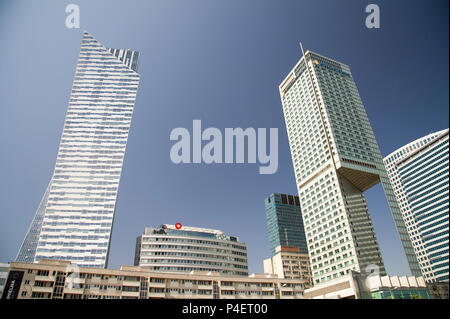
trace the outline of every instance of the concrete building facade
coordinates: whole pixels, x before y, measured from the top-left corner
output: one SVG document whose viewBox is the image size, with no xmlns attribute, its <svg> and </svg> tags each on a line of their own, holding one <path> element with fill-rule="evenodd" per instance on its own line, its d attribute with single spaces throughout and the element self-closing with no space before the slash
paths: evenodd
<svg viewBox="0 0 450 319">
<path fill-rule="evenodd" d="M 138 51 L 106 48 L 84 30 L 70 98 L 56 160 L 53 175 L 16 258 L 17 261 L 36 262 L 40 259 L 55 259 L 71 261 L 79 265 L 94 267 L 106 267 L 108 259 L 115 209 L 123 163 L 140 76 L 137 72 Z"/>
<path fill-rule="evenodd" d="M 248 277 L 238 276 L 224 276 L 214 272 L 170 273 L 150 271 L 147 267 L 123 266 L 119 270 L 79 267 L 67 261 L 47 260 L 41 260 L 37 263 L 25 263 L 15 262 L 11 263 L 6 288 L 1 298 L 6 299 L 147 299 L 175 298 L 188 299 L 302 299 L 306 282 L 304 280 L 279 278 L 275 275 L 255 274 Z"/>
<path fill-rule="evenodd" d="M 309 285 L 312 286 L 312 275 L 309 260 L 309 254 L 301 253 L 299 248 L 295 246 L 278 246 L 275 250 L 275 255 L 264 260 L 264 273 L 269 274 L 276 274 L 279 278 L 302 279 L 308 281 Z"/>
<path fill-rule="evenodd" d="M 443 136 L 449 129 L 429 134 L 410 143 L 398 149 L 386 156 L 383 160 L 401 212 L 417 258 L 424 279 L 428 282 L 435 282 L 436 278 L 430 264 L 430 260 L 427 253 L 414 216 L 412 207 L 408 199 L 406 190 L 399 173 L 399 167 L 397 164 L 408 158 L 412 154 L 424 147 L 440 136 Z M 443 167 L 429 177 L 425 185 L 432 185 L 432 179 L 439 178 L 448 178 L 448 174 Z M 430 229 L 430 236 L 433 232 L 433 229 Z M 425 186 L 424 190 L 428 189 Z"/>
<path fill-rule="evenodd" d="M 228 236 L 219 230 L 185 226 L 178 230 L 174 225 L 164 224 L 158 228 L 146 227 L 144 233 L 136 239 L 135 265 L 148 267 L 151 271 L 170 272 L 182 272 L 187 273 L 195 270 L 206 271 L 214 271 L 225 275 L 248 276 L 247 248 L 245 243 L 239 242 L 239 238 L 234 236 Z"/>
</svg>

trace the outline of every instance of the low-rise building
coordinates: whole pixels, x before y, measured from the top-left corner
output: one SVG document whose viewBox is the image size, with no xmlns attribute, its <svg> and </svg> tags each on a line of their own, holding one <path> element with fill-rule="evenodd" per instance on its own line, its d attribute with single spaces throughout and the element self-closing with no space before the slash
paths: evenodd
<svg viewBox="0 0 450 319">
<path fill-rule="evenodd" d="M 309 282 L 310 286 L 312 286 L 312 275 L 309 260 L 309 255 L 306 253 L 301 253 L 299 247 L 293 246 L 277 246 L 275 249 L 275 255 L 272 257 L 264 260 L 264 273 L 269 274 L 276 274 L 279 278 L 299 279 L 303 279 Z"/>
<path fill-rule="evenodd" d="M 427 283 L 428 288 L 431 296 L 431 299 L 449 299 L 449 283 L 448 281 L 446 282 L 441 282 Z"/>
<path fill-rule="evenodd" d="M 0 295 L 1 295 L 4 288 L 5 283 L 9 268 L 9 263 L 0 263 Z"/>
<path fill-rule="evenodd" d="M 183 226 L 179 230 L 173 225 L 163 224 L 158 228 L 146 227 L 144 233 L 136 239 L 135 266 L 144 266 L 153 271 L 162 272 L 175 272 L 188 273 L 192 271 L 214 271 L 223 275 L 248 276 L 247 248 L 245 243 L 239 242 L 239 237 L 226 235 L 222 231 L 213 229 Z"/>
<path fill-rule="evenodd" d="M 2 299 L 40 298 L 49 299 L 142 299 L 165 298 L 198 299 L 298 299 L 303 297 L 306 281 L 297 279 L 282 279 L 275 275 L 259 274 L 254 274 L 247 277 L 241 276 L 229 276 L 221 275 L 217 272 L 194 271 L 190 273 L 171 273 L 150 271 L 147 267 L 129 266 L 123 266 L 118 270 L 96 268 L 78 267 L 68 261 L 48 260 L 41 260 L 37 263 L 27 263 L 15 262 L 11 263 Z"/>
<path fill-rule="evenodd" d="M 423 277 L 405 276 L 398 276 L 362 275 L 356 271 L 337 279 L 322 284 L 316 285 L 312 288 L 305 290 L 305 298 L 312 299 L 430 299 L 430 294 Z"/>
</svg>

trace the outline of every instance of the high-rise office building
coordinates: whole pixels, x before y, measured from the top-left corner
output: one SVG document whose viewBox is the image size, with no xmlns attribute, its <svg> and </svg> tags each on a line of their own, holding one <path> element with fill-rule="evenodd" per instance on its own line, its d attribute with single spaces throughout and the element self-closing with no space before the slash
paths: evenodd
<svg viewBox="0 0 450 319">
<path fill-rule="evenodd" d="M 291 195 L 273 193 L 269 197 L 265 199 L 265 208 L 268 232 L 271 252 L 271 256 L 276 255 L 276 247 L 281 246 L 295 246 L 299 248 L 301 253 L 308 253 L 304 227 L 301 212 L 299 197 Z"/>
<path fill-rule="evenodd" d="M 313 275 L 314 284 L 328 281 L 348 274 L 352 271 L 364 272 L 377 268 L 380 275 L 385 275 L 384 265 L 364 195 L 364 191 L 381 182 L 404 249 L 411 272 L 415 276 L 421 275 L 417 260 L 392 188 L 388 178 L 377 143 L 348 65 L 315 53 L 308 50 L 279 86 L 301 207 Z"/>
<path fill-rule="evenodd" d="M 448 130 L 443 130 L 438 132 L 430 134 L 414 141 L 400 148 L 386 156 L 383 160 L 400 209 L 418 260 L 424 279 L 428 282 L 432 282 L 436 280 L 430 262 L 426 249 L 419 231 L 413 211 L 408 199 L 405 187 L 401 180 L 397 163 L 401 163 L 414 153 L 419 152 L 424 146 L 428 145 L 438 137 L 446 133 L 448 134 Z M 424 187 L 419 187 L 426 194 L 430 187 L 435 185 L 433 183 L 436 178 L 442 179 L 440 185 L 445 187 L 445 177 L 448 183 L 448 172 L 444 171 L 445 166 L 443 162 L 435 172 L 430 172 L 429 167 L 423 167 L 423 172 L 430 173 L 430 177 L 424 180 Z M 432 154 L 428 162 L 433 165 L 436 161 L 434 159 L 436 156 Z M 431 228 L 429 235 L 435 235 Z M 432 226 L 435 230 L 441 228 Z M 448 223 L 448 214 L 447 216 L 447 225 Z M 447 207 L 447 215 L 448 213 L 448 205 Z M 436 210 L 440 211 L 440 207 Z"/>
<path fill-rule="evenodd" d="M 147 266 L 151 271 L 172 272 L 179 272 L 188 273 L 192 271 L 214 271 L 223 275 L 248 276 L 247 248 L 245 243 L 240 242 L 238 237 L 225 235 L 221 230 L 184 226 L 179 230 L 173 225 L 164 224 L 158 228 L 146 227 L 144 233 L 136 239 L 135 266 Z"/>
<path fill-rule="evenodd" d="M 106 267 L 107 263 L 116 202 L 126 145 L 140 77 L 137 71 L 138 52 L 130 50 L 112 49 L 106 48 L 85 31 L 83 36 L 71 93 L 53 175 L 16 259 L 24 262 L 37 261 L 42 258 L 65 260 L 87 267 Z"/>
<path fill-rule="evenodd" d="M 420 237 L 421 244 L 417 250 L 418 258 L 422 262 L 425 278 L 431 282 L 449 280 L 449 131 L 448 129 L 437 137 L 408 155 L 396 163 L 401 182 L 415 223 L 415 228 L 412 237 Z"/>
</svg>

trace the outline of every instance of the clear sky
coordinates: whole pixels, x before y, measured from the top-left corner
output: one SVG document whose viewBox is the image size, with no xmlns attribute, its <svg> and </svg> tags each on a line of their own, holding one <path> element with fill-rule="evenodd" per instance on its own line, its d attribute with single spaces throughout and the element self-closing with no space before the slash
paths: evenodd
<svg viewBox="0 0 450 319">
<path fill-rule="evenodd" d="M 127 147 L 116 210 L 109 266 L 113 268 L 133 263 L 136 237 L 148 226 L 179 222 L 185 225 L 220 229 L 248 244 L 249 272 L 263 272 L 263 258 L 270 257 L 263 199 L 273 192 L 296 194 L 296 186 L 279 94 L 278 86 L 301 56 L 299 41 L 308 49 L 348 64 L 351 69 L 383 156 L 419 137 L 449 127 L 449 32 L 448 1 L 409 0 L 405 1 L 316 1 L 213 1 L 209 0 L 189 1 L 160 0 L 156 1 L 2 1 L 0 8 L 0 262 L 14 259 L 53 171 L 76 64 L 83 29 L 87 30 L 106 47 L 127 48 L 140 51 L 139 70 L 141 80 Z M 279 169 L 275 175 L 259 175 L 257 164 L 195 164 L 175 165 L 170 161 L 169 150 L 174 143 L 168 139 L 172 129 L 178 127 L 192 128 L 192 119 L 201 119 L 203 127 L 279 128 Z M 408 274 L 408 267 L 382 189 L 380 184 L 365 193 L 388 274 Z M 380 29 L 366 29 L 365 24 L 365 7 L 370 3 L 377 3 L 381 10 Z M 67 29 L 65 8 L 68 3 L 77 3 L 81 11 L 81 29 Z"/>
</svg>

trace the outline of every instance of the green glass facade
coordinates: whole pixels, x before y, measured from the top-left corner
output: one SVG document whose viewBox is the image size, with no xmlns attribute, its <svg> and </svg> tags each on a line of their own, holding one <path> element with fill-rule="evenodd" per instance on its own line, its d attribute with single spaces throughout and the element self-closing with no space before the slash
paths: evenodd
<svg viewBox="0 0 450 319">
<path fill-rule="evenodd" d="M 301 253 L 308 253 L 307 245 L 300 204 L 298 196 L 274 193 L 265 199 L 265 207 L 270 247 L 272 256 L 275 256 L 275 248 L 278 246 L 294 246 L 299 248 Z"/>
<path fill-rule="evenodd" d="M 431 299 L 428 290 L 424 288 L 425 289 L 385 289 L 373 292 L 371 294 L 372 299 Z"/>
</svg>

